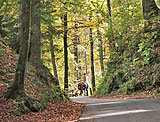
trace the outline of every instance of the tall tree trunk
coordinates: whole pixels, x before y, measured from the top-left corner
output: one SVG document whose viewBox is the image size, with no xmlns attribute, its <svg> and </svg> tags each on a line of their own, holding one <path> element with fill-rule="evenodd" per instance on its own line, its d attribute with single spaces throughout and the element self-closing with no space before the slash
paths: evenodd
<svg viewBox="0 0 160 122">
<path fill-rule="evenodd" d="M 15 80 L 13 84 L 10 89 L 6 92 L 5 96 L 7 99 L 11 98 L 15 98 L 19 95 L 21 95 L 25 94 L 24 91 L 24 81 L 25 71 L 27 59 L 28 45 L 29 33 L 29 29 L 30 13 L 30 1 L 28 0 L 22 0 L 22 7 L 21 11 L 22 9 L 21 20 L 21 38 L 20 47 L 19 58 L 16 71 Z"/>
<path fill-rule="evenodd" d="M 75 37 L 73 42 L 74 46 L 74 54 L 75 68 L 74 73 L 76 80 L 79 80 L 79 71 L 78 67 L 79 69 L 78 64 L 79 64 L 78 59 L 78 45 L 77 47 L 78 43 L 78 37 L 77 33 L 78 31 L 78 27 L 76 26 L 78 26 L 76 22 L 75 25 Z"/>
<path fill-rule="evenodd" d="M 92 34 L 92 28 L 90 28 L 90 46 L 91 60 L 91 69 L 92 83 L 93 91 L 95 91 L 95 77 L 94 64 L 94 44 Z"/>
<path fill-rule="evenodd" d="M 40 25 L 41 27 L 40 23 L 41 19 L 40 4 L 40 0 L 32 0 L 31 3 L 31 26 L 30 41 L 30 46 L 28 59 L 33 63 L 36 64 L 41 63 L 41 47 L 40 44 L 41 46 L 40 36 L 41 34 Z"/>
<path fill-rule="evenodd" d="M 67 26 L 67 13 L 66 13 L 63 18 L 64 18 L 64 58 L 65 66 L 65 70 L 64 74 L 65 72 L 64 77 L 64 89 L 67 89 L 68 87 L 68 56 L 67 43 L 67 31 L 68 33 Z"/>
<path fill-rule="evenodd" d="M 101 70 L 102 78 L 104 74 L 104 69 L 103 56 L 103 45 L 100 31 L 101 30 L 97 29 L 97 33 L 99 45 L 99 56 L 100 60 Z"/>
<path fill-rule="evenodd" d="M 112 54 L 113 49 L 114 51 L 115 45 L 113 32 L 112 20 L 111 16 L 112 18 L 111 9 L 110 0 L 107 0 L 107 4 L 109 17 L 109 38 L 108 36 L 109 40 L 110 48 Z M 111 54 L 111 56 L 112 56 L 112 55 Z"/>
<path fill-rule="evenodd" d="M 54 75 L 56 78 L 56 85 L 60 86 L 58 85 L 60 85 L 59 82 L 58 74 L 56 62 L 55 56 L 54 47 L 53 40 L 52 39 L 53 35 L 51 34 L 49 38 L 50 44 L 50 45 L 51 59 L 52 57 L 51 61 L 52 59 L 52 63 L 54 74 Z"/>
</svg>

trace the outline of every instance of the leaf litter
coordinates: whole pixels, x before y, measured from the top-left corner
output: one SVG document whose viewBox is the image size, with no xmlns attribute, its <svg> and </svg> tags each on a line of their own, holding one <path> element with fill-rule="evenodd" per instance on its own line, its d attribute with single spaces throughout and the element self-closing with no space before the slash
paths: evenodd
<svg viewBox="0 0 160 122">
<path fill-rule="evenodd" d="M 6 89 L 10 87 L 10 83 L 13 82 L 14 82 L 14 78 L 16 69 L 16 65 L 17 61 L 15 53 L 1 42 L 0 41 L 0 45 L 3 49 L 4 50 L 0 50 L 0 92 L 0 122 L 26 122 L 30 121 L 43 122 L 72 122 L 77 121 L 80 117 L 82 113 L 84 106 L 83 104 L 73 103 L 75 102 L 69 101 L 62 101 L 54 103 L 50 103 L 49 107 L 43 111 L 41 110 L 38 112 L 32 112 L 18 116 L 14 115 L 12 112 L 14 108 L 15 104 L 17 104 L 15 100 L 11 99 L 7 100 L 4 99 L 3 94 L 6 90 Z M 30 90 L 34 91 L 34 88 L 37 86 L 33 87 L 28 88 L 27 86 L 25 87 L 26 93 Z M 27 77 L 26 80 L 29 84 L 31 84 L 33 83 L 29 80 L 35 78 L 30 76 L 31 77 Z"/>
</svg>

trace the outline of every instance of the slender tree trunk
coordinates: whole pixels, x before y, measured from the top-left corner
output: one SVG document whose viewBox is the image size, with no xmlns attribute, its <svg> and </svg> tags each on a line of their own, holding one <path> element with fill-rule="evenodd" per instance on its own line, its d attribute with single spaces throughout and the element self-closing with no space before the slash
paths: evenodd
<svg viewBox="0 0 160 122">
<path fill-rule="evenodd" d="M 3 36 L 2 22 L 3 16 L 1 14 L 0 16 L 0 33 L 2 38 Z"/>
<path fill-rule="evenodd" d="M 6 36 L 7 34 L 7 33 L 3 28 L 3 22 L 2 24 L 3 15 L 0 15 L 0 33 L 2 38 Z M 1 8 L 0 7 L 0 9 L 1 9 Z"/>
<path fill-rule="evenodd" d="M 52 63 L 54 74 L 54 75 L 56 78 L 56 85 L 60 85 L 59 82 L 58 74 L 56 62 L 55 56 L 54 47 L 53 40 L 52 39 L 53 35 L 50 35 L 49 39 L 50 37 L 49 42 L 50 40 L 50 45 L 51 59 L 52 57 L 51 61 L 52 59 Z"/>
<path fill-rule="evenodd" d="M 88 65 L 87 60 L 87 54 L 85 50 L 85 61 L 86 73 L 88 73 L 88 69 L 87 71 L 88 68 L 87 63 Z"/>
<path fill-rule="evenodd" d="M 2 21 L 3 17 L 1 14 L 0 19 L 0 31 L 1 37 L 3 34 L 2 25 Z"/>
<path fill-rule="evenodd" d="M 82 68 L 83 70 L 82 61 L 83 63 L 82 56 L 83 56 L 82 51 L 79 51 L 78 54 L 78 59 L 79 57 L 78 64 L 78 68 L 79 72 L 78 77 L 79 79 L 83 79 L 83 76 L 81 71 L 83 71 Z M 78 38 L 78 43 L 80 43 L 80 38 Z"/>
<path fill-rule="evenodd" d="M 2 24 L 3 15 L 0 15 L 0 34 L 2 38 L 5 36 L 5 33 L 2 27 L 4 26 L 2 25 L 3 23 Z M 1 11 L 4 4 L 4 1 L 1 1 L 0 9 Z"/>
<path fill-rule="evenodd" d="M 16 71 L 15 80 L 13 84 L 10 89 L 9 89 L 7 93 L 6 91 L 5 97 L 8 99 L 12 97 L 12 98 L 16 98 L 18 95 L 22 95 L 25 94 L 24 91 L 24 81 L 25 71 L 27 59 L 28 42 L 29 36 L 29 28 L 30 12 L 30 1 L 28 0 L 22 0 L 22 7 L 21 11 L 22 9 L 21 20 L 21 38 L 20 47 L 19 58 Z"/>
<path fill-rule="evenodd" d="M 101 36 L 100 31 L 101 30 L 97 29 L 97 33 L 99 45 L 99 56 L 100 60 L 101 70 L 102 78 L 104 74 L 104 69 L 103 56 L 103 45 Z"/>
<path fill-rule="evenodd" d="M 157 6 L 155 2 L 155 0 L 142 0 L 143 10 L 143 15 L 144 19 L 149 20 L 154 17 L 157 16 L 158 16 L 159 12 L 159 8 Z"/>
<path fill-rule="evenodd" d="M 107 4 L 109 16 L 110 18 L 112 16 L 111 11 L 110 0 L 107 0 Z"/>
<path fill-rule="evenodd" d="M 67 31 L 68 33 L 67 26 L 67 12 L 64 16 L 64 58 L 65 66 L 65 70 L 64 74 L 65 72 L 64 77 L 64 89 L 67 89 L 68 87 L 68 56 L 67 43 Z"/>
<path fill-rule="evenodd" d="M 95 91 L 95 77 L 94 64 L 94 44 L 92 34 L 92 28 L 90 28 L 90 46 L 91 60 L 91 69 L 92 83 L 93 91 Z"/>
<path fill-rule="evenodd" d="M 40 0 L 32 0 L 31 3 L 31 26 L 30 41 L 30 45 L 29 54 L 28 58 L 32 63 L 37 64 L 41 63 L 41 45 L 40 47 L 41 43 L 40 38 L 41 33 L 40 26 L 41 26 L 40 23 L 41 19 L 40 4 Z"/>
<path fill-rule="evenodd" d="M 78 42 L 78 38 L 77 34 L 78 30 L 77 26 L 78 26 L 76 22 L 75 24 L 75 38 L 73 42 L 74 46 L 74 54 L 75 68 L 74 73 L 76 80 L 79 80 L 79 71 L 78 67 L 79 69 L 78 64 L 79 64 L 78 59 L 78 45 L 77 47 Z"/>
<path fill-rule="evenodd" d="M 81 75 L 82 68 L 81 61 L 79 57 L 80 57 L 79 54 L 80 52 L 79 51 L 77 52 L 78 58 L 78 77 L 79 81 L 83 76 L 84 75 Z M 78 44 L 80 44 L 80 37 L 77 38 Z M 78 46 L 77 47 L 78 49 Z"/>
</svg>

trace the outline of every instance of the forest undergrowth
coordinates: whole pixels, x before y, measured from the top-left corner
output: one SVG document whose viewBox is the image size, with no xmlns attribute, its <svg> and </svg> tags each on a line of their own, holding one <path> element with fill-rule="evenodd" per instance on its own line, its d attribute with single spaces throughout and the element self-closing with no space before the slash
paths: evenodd
<svg viewBox="0 0 160 122">
<path fill-rule="evenodd" d="M 126 96 L 134 98 L 144 98 L 150 96 L 158 95 L 160 92 L 159 85 L 160 87 L 160 34 L 159 24 L 158 20 L 156 24 L 154 23 L 146 28 L 138 31 L 134 34 L 134 37 L 128 37 L 126 38 L 131 40 L 125 40 L 125 44 L 121 47 L 117 46 L 116 49 L 116 53 L 115 51 L 112 55 L 112 59 L 109 60 L 106 64 L 107 67 L 105 72 L 105 76 L 99 81 L 99 85 L 96 96 L 117 97 L 115 96 L 122 98 L 126 98 Z"/>
</svg>

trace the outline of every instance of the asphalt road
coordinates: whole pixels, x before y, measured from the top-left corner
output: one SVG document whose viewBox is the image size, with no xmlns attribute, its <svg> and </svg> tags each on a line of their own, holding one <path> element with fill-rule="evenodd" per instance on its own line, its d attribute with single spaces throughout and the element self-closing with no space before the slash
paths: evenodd
<svg viewBox="0 0 160 122">
<path fill-rule="evenodd" d="M 72 97 L 71 100 L 77 103 L 81 103 L 85 104 L 85 108 L 79 120 L 81 122 L 160 122 L 160 99 L 129 99 L 124 100 L 120 99 L 98 99 L 86 97 Z"/>
</svg>

